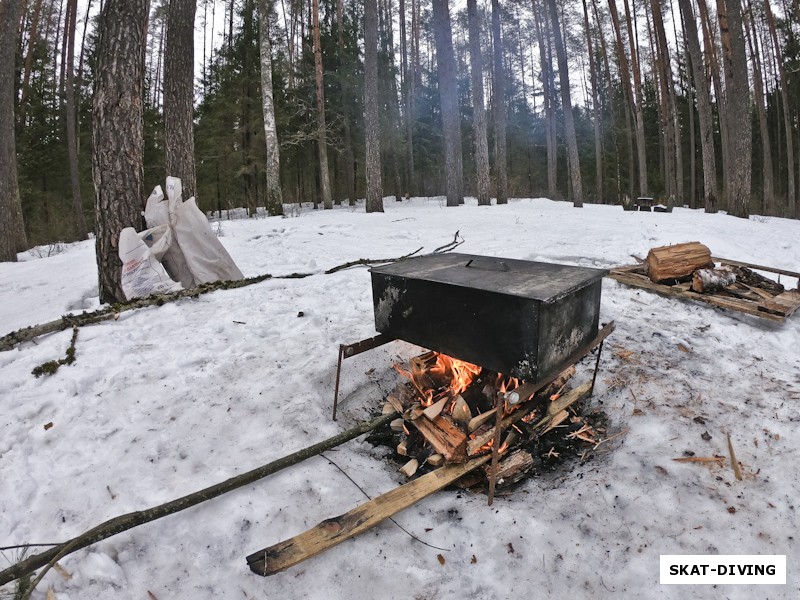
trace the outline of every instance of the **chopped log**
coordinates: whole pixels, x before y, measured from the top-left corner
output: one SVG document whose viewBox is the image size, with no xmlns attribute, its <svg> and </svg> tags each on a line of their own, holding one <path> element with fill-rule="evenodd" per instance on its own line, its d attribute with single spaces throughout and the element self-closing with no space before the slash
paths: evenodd
<svg viewBox="0 0 800 600">
<path fill-rule="evenodd" d="M 504 487 L 517 482 L 535 465 L 535 460 L 531 453 L 523 449 L 518 449 L 510 454 L 503 460 L 499 463 L 496 473 L 496 484 L 498 488 Z M 483 470 L 489 475 L 490 465 L 484 465 Z"/>
<path fill-rule="evenodd" d="M 445 416 L 439 415 L 435 419 L 419 418 L 411 421 L 419 431 L 431 445 L 436 453 L 442 454 L 448 463 L 458 463 L 466 461 L 467 436 Z M 397 410 L 402 410 L 402 404 L 396 396 L 391 394 L 386 398 Z"/>
<path fill-rule="evenodd" d="M 401 469 L 400 467 L 400 472 L 408 478 L 412 477 L 415 474 L 419 467 L 419 462 L 416 458 L 411 458 Z"/>
<path fill-rule="evenodd" d="M 566 393 L 556 401 L 550 404 L 547 410 L 553 410 L 554 412 L 545 416 L 535 424 L 535 428 L 540 429 L 546 427 L 551 421 L 554 415 L 568 407 L 579 400 L 589 395 L 591 388 L 591 380 L 578 387 Z M 467 452 L 468 456 L 472 456 L 479 452 L 483 447 L 494 439 L 495 432 L 497 428 L 493 428 L 488 431 L 470 440 L 467 445 Z M 524 408 L 516 411 L 502 421 L 503 425 L 501 429 L 503 429 L 526 416 L 530 412 Z"/>
<path fill-rule="evenodd" d="M 480 414 L 470 420 L 468 424 L 468 429 L 469 433 L 473 432 L 479 428 L 484 424 L 490 420 L 492 416 L 497 412 L 497 407 L 490 410 Z"/>
<path fill-rule="evenodd" d="M 428 418 L 429 420 L 433 420 L 440 415 L 449 399 L 450 398 L 445 397 L 424 409 L 423 412 L 424 416 Z"/>
<path fill-rule="evenodd" d="M 404 440 L 397 445 L 396 450 L 397 454 L 401 456 L 407 456 L 408 454 L 407 442 L 408 441 Z"/>
<path fill-rule="evenodd" d="M 267 576 L 280 572 L 328 549 L 367 530 L 393 515 L 452 483 L 485 463 L 489 457 L 481 457 L 459 465 L 449 465 L 442 467 L 367 502 L 342 515 L 323 521 L 313 528 L 297 536 L 258 551 L 248 556 L 246 560 L 252 571 L 258 575 Z"/>
<path fill-rule="evenodd" d="M 404 425 L 405 421 L 401 418 L 398 418 L 391 421 L 390 426 L 391 429 L 396 432 L 404 432 Z"/>
<path fill-rule="evenodd" d="M 472 414 L 468 404 L 460 394 L 456 399 L 453 407 L 451 411 L 451 416 L 455 422 L 465 425 L 469 423 L 472 418 Z"/>
<path fill-rule="evenodd" d="M 651 281 L 658 283 L 670 280 L 676 280 L 688 277 L 698 268 L 713 268 L 714 264 L 711 258 L 711 252 L 706 246 L 698 242 L 690 242 L 676 245 L 654 248 L 649 251 L 647 258 L 648 275 Z"/>
<path fill-rule="evenodd" d="M 434 454 L 429 456 L 426 461 L 430 466 L 434 467 L 438 467 L 444 464 L 444 457 L 440 454 Z"/>
<path fill-rule="evenodd" d="M 722 266 L 717 268 L 708 269 L 704 268 L 695 270 L 692 276 L 692 282 L 691 289 L 698 293 L 715 293 L 736 282 L 737 278 L 736 273 L 729 267 Z"/>
</svg>

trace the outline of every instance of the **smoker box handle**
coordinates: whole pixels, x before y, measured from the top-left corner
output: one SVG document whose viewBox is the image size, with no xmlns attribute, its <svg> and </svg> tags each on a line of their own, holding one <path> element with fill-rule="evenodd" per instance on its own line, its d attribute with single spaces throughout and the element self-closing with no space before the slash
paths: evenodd
<svg viewBox="0 0 800 600">
<path fill-rule="evenodd" d="M 465 268 L 474 268 L 492 271 L 508 272 L 512 270 L 505 261 L 497 261 L 485 259 L 471 259 L 465 264 Z"/>
</svg>

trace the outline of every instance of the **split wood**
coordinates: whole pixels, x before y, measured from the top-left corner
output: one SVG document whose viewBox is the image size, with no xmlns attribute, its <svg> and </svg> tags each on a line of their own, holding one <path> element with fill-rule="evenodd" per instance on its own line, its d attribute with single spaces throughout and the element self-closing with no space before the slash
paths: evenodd
<svg viewBox="0 0 800 600">
<path fill-rule="evenodd" d="M 441 489 L 488 462 L 491 458 L 491 453 L 471 459 L 465 463 L 446 465 L 369 501 L 342 515 L 325 520 L 309 530 L 294 537 L 257 551 L 247 557 L 247 562 L 253 572 L 263 576 L 273 575 L 297 564 L 365 531 Z M 569 392 L 553 403 L 552 410 L 533 427 L 541 433 L 547 428 L 554 416 L 591 392 L 591 381 L 577 388 Z M 507 425 L 525 416 L 526 411 L 519 410 L 500 422 Z M 494 433 L 494 429 L 484 435 Z"/>
<path fill-rule="evenodd" d="M 0 572 L 0 586 L 30 574 L 44 566 L 49 568 L 64 556 L 122 532 L 184 510 L 273 474 L 378 428 L 388 423 L 396 417 L 396 413 L 392 412 L 381 416 L 369 422 L 365 422 L 325 440 L 240 475 L 233 477 L 215 485 L 149 509 L 133 512 L 113 518 L 100 524 L 77 536 L 46 551 L 29 557 Z"/>
</svg>

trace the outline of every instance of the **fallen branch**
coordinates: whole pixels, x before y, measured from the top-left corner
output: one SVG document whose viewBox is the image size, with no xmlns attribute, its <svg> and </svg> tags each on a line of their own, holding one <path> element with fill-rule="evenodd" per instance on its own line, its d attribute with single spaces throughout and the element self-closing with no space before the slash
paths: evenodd
<svg viewBox="0 0 800 600">
<path fill-rule="evenodd" d="M 65 358 L 46 362 L 36 367 L 32 370 L 32 374 L 37 378 L 43 375 L 52 375 L 63 365 L 70 365 L 75 362 L 75 347 L 79 330 L 78 326 L 73 326 L 73 333 L 70 344 L 65 354 Z"/>
<path fill-rule="evenodd" d="M 735 478 L 740 481 L 743 479 L 731 440 L 730 433 L 726 433 L 731 463 L 732 468 L 734 472 Z"/>
<path fill-rule="evenodd" d="M 405 260 L 419 253 L 424 248 L 421 247 L 410 253 L 397 258 L 379 259 L 360 259 L 341 264 L 325 271 L 325 274 L 331 274 L 356 266 L 364 266 L 396 262 Z"/>
<path fill-rule="evenodd" d="M 434 249 L 432 253 L 435 254 L 447 252 L 464 243 L 464 239 L 463 237 L 459 240 L 460 235 L 460 230 L 456 230 L 453 241 L 449 243 Z"/>
<path fill-rule="evenodd" d="M 40 336 L 65 330 L 74 327 L 79 327 L 117 318 L 119 314 L 127 311 L 150 306 L 160 306 L 166 303 L 188 298 L 195 298 L 202 294 L 222 289 L 233 289 L 243 287 L 264 281 L 268 279 L 292 279 L 308 277 L 312 273 L 294 273 L 289 275 L 273 277 L 269 274 L 233 281 L 219 281 L 207 283 L 191 289 L 165 294 L 157 294 L 144 298 L 135 299 L 127 302 L 113 304 L 94 311 L 73 315 L 65 315 L 58 319 L 46 323 L 19 329 L 0 338 L 0 351 L 10 350 L 19 343 L 32 340 Z"/>
<path fill-rule="evenodd" d="M 369 422 L 365 422 L 328 439 L 257 468 L 204 489 L 149 509 L 133 512 L 110 519 L 73 538 L 46 551 L 29 557 L 0 572 L 0 586 L 25 576 L 46 565 L 50 566 L 62 557 L 122 532 L 184 510 L 251 483 L 312 457 L 384 425 L 395 418 L 397 414 L 393 412 L 381 416 Z"/>
</svg>

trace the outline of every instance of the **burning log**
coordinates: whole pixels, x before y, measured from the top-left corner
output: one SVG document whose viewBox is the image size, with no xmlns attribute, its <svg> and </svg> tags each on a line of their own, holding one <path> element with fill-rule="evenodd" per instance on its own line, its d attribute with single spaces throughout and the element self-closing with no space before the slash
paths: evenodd
<svg viewBox="0 0 800 600">
<path fill-rule="evenodd" d="M 649 251 L 646 262 L 648 270 L 648 276 L 654 283 L 683 279 L 692 275 L 695 270 L 701 268 L 713 268 L 714 264 L 711 258 L 711 253 L 708 247 L 698 242 L 690 242 L 676 245 L 654 248 Z"/>
<path fill-rule="evenodd" d="M 535 466 L 535 460 L 532 454 L 526 450 L 522 449 L 517 449 L 499 463 L 495 473 L 497 487 L 502 487 L 510 485 L 522 479 L 527 472 Z M 490 465 L 484 465 L 483 469 L 487 476 L 490 476 Z"/>
</svg>

